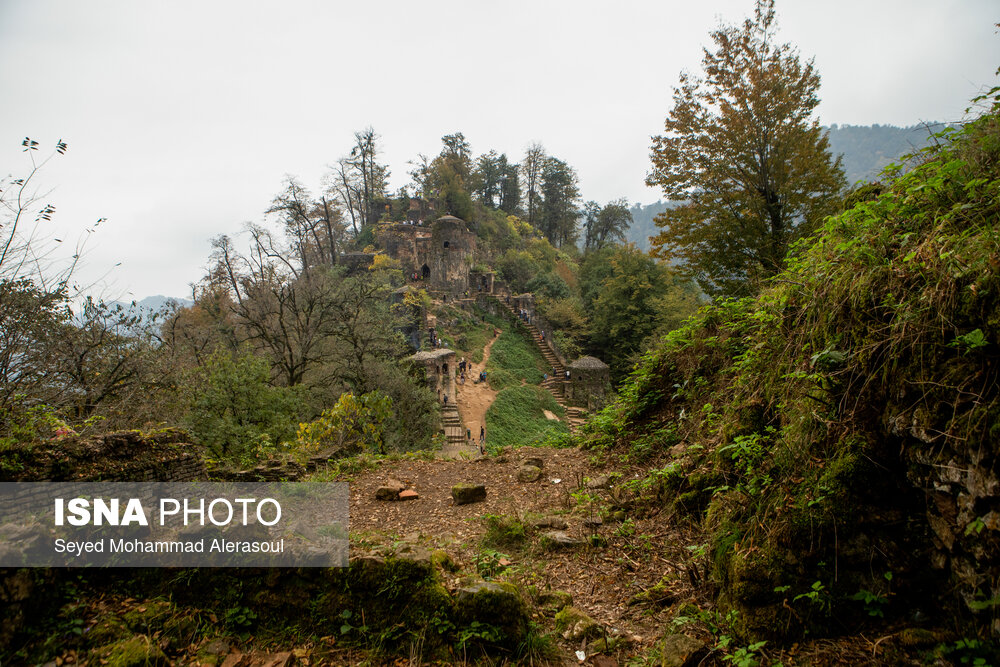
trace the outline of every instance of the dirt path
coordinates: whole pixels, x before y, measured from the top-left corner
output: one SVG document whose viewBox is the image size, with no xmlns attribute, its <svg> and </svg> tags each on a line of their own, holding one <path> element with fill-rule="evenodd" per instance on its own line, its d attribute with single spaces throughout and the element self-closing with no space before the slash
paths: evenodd
<svg viewBox="0 0 1000 667">
<path fill-rule="evenodd" d="M 475 383 L 474 381 L 485 368 L 490 357 L 491 349 L 499 336 L 497 335 L 485 345 L 483 352 L 483 359 L 478 365 L 469 361 L 469 368 L 466 372 L 467 383 L 458 386 L 456 401 L 465 426 L 472 434 L 473 439 L 478 442 L 480 428 L 485 426 L 485 414 L 495 399 L 497 393 L 491 389 L 488 383 Z"/>
</svg>

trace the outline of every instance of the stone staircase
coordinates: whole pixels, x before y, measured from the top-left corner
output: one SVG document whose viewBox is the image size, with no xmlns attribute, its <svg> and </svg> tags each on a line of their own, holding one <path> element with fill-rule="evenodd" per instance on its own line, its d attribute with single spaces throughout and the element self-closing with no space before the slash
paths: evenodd
<svg viewBox="0 0 1000 667">
<path fill-rule="evenodd" d="M 496 300 L 515 322 L 525 329 L 533 342 L 542 355 L 546 363 L 548 376 L 540 385 L 551 393 L 558 404 L 566 410 L 567 420 L 571 433 L 576 433 L 580 425 L 586 421 L 585 417 L 586 411 L 578 407 L 568 406 L 565 402 L 565 368 L 549 345 L 541 340 L 541 332 L 535 324 L 527 323 L 520 320 L 516 311 L 502 299 L 497 298 Z"/>
<path fill-rule="evenodd" d="M 476 446 L 470 446 L 466 438 L 466 427 L 463 423 L 457 406 L 452 403 L 442 406 L 441 412 L 441 426 L 445 436 L 445 442 L 442 452 L 443 457 L 458 458 L 464 453 L 469 454 L 479 454 Z"/>
<path fill-rule="evenodd" d="M 582 408 L 574 406 L 565 406 L 566 408 L 567 422 L 572 433 L 576 433 L 581 425 L 586 422 L 586 410 Z"/>
</svg>

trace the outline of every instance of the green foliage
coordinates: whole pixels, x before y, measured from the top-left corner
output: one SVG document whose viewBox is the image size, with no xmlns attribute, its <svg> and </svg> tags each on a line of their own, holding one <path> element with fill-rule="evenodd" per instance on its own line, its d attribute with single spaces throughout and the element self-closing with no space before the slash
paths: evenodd
<svg viewBox="0 0 1000 667">
<path fill-rule="evenodd" d="M 531 254 L 523 250 L 509 250 L 498 260 L 496 267 L 500 277 L 509 285 L 514 292 L 522 292 L 526 290 L 526 286 L 533 276 L 537 275 L 540 269 L 536 261 Z"/>
<path fill-rule="evenodd" d="M 74 430 L 58 415 L 54 408 L 44 405 L 27 406 L 22 395 L 15 395 L 6 406 L 0 407 L 0 452 L 9 449 L 15 445 L 32 443 L 44 439 L 75 434 Z"/>
<path fill-rule="evenodd" d="M 293 440 L 300 416 L 305 409 L 301 389 L 272 386 L 267 362 L 247 353 L 233 354 L 221 350 L 212 354 L 202 366 L 189 373 L 185 382 L 188 401 L 185 425 L 196 441 L 206 446 L 215 457 L 251 464 L 261 453 L 273 450 L 276 445 Z"/>
<path fill-rule="evenodd" d="M 509 556 L 494 549 L 487 548 L 479 551 L 473 555 L 473 562 L 479 575 L 488 580 L 497 578 L 508 567 L 501 561 L 509 562 Z"/>
<path fill-rule="evenodd" d="M 238 632 L 244 632 L 252 628 L 257 619 L 257 614 L 251 608 L 244 606 L 236 606 L 226 610 L 223 620 L 226 627 L 231 631 Z"/>
<path fill-rule="evenodd" d="M 575 170 L 563 161 L 553 157 L 544 160 L 541 175 L 541 213 L 538 226 L 552 245 L 558 247 L 574 244 L 578 236 L 577 222 L 580 195 L 578 187 L 578 180 Z"/>
<path fill-rule="evenodd" d="M 964 665 L 970 665 L 978 667 L 987 667 L 994 664 L 1000 654 L 997 645 L 991 642 L 973 638 L 961 638 L 950 644 L 940 645 L 935 652 L 950 660 L 953 664 Z"/>
<path fill-rule="evenodd" d="M 598 249 L 613 243 L 626 244 L 626 234 L 633 221 L 632 215 L 627 199 L 622 198 L 608 203 L 602 208 L 595 202 L 588 202 L 585 206 L 585 235 L 584 248 L 589 251 Z"/>
<path fill-rule="evenodd" d="M 607 263 L 585 262 L 581 280 L 585 293 L 592 296 L 591 341 L 594 348 L 611 367 L 614 378 L 621 377 L 651 338 L 677 326 L 697 306 L 690 286 L 674 276 L 670 268 L 632 246 L 625 246 L 600 255 Z"/>
<path fill-rule="evenodd" d="M 335 405 L 321 414 L 319 418 L 309 423 L 300 423 L 296 436 L 298 444 L 310 454 L 325 450 L 365 450 L 374 451 L 381 454 L 385 453 L 384 435 L 386 422 L 392 414 L 392 400 L 382 392 L 376 391 L 356 397 L 351 393 L 342 394 Z"/>
<path fill-rule="evenodd" d="M 500 390 L 510 386 L 519 384 L 523 381 L 533 385 L 541 382 L 543 373 L 547 371 L 544 359 L 538 349 L 514 328 L 508 326 L 494 343 L 491 349 L 490 359 L 487 363 L 487 379 L 494 390 Z"/>
<path fill-rule="evenodd" d="M 525 286 L 527 291 L 535 295 L 548 299 L 563 299 L 567 298 L 571 295 L 571 291 L 565 280 L 556 274 L 551 272 L 538 275 L 530 280 Z"/>
<path fill-rule="evenodd" d="M 553 434 L 568 433 L 568 427 L 561 421 L 547 419 L 543 410 L 548 410 L 560 417 L 565 412 L 548 391 L 535 386 L 513 386 L 502 390 L 498 393 L 494 402 L 486 412 L 487 443 L 490 449 L 495 450 L 509 446 L 516 447 L 529 445 L 543 441 Z"/>
</svg>

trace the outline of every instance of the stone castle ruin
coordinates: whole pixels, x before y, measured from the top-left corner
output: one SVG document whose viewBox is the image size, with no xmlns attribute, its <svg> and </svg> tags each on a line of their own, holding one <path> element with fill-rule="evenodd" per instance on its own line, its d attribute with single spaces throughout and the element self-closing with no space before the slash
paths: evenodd
<svg viewBox="0 0 1000 667">
<path fill-rule="evenodd" d="M 424 369 L 426 385 L 437 397 L 440 402 L 447 395 L 452 402 L 455 396 L 456 374 L 455 351 L 443 348 L 431 351 L 420 351 L 408 358 L 415 364 Z"/>
<path fill-rule="evenodd" d="M 428 226 L 402 223 L 381 224 L 376 233 L 377 242 L 389 256 L 400 262 L 403 272 L 409 279 L 425 283 L 427 291 L 459 296 L 486 283 L 492 288 L 492 276 L 484 281 L 481 275 L 476 276 L 477 285 L 473 285 L 471 274 L 476 248 L 476 238 L 463 220 L 451 215 L 444 215 Z"/>
<path fill-rule="evenodd" d="M 532 326 L 535 321 L 535 299 L 533 294 L 506 295 L 506 288 L 493 271 L 485 270 L 476 260 L 477 246 L 476 237 L 465 221 L 452 215 L 445 215 L 428 224 L 413 216 L 405 223 L 380 223 L 375 233 L 376 244 L 389 256 L 400 263 L 400 267 L 409 284 L 395 292 L 394 301 L 404 300 L 407 291 L 419 287 L 446 302 L 453 300 L 470 304 L 477 298 L 491 298 L 503 293 L 501 297 L 517 318 L 523 313 L 525 325 Z M 570 376 L 555 379 L 566 387 L 558 392 L 572 405 L 591 411 L 604 406 L 610 384 L 607 365 L 593 357 L 584 357 L 571 364 L 562 358 L 551 338 L 543 341 L 535 340 L 540 349 L 553 351 L 563 367 L 569 367 Z M 455 390 L 455 353 L 449 350 L 435 349 L 431 351 L 419 351 L 409 359 L 424 370 L 427 384 L 441 402 L 446 394 L 454 402 Z M 435 324 L 430 313 L 422 312 L 413 320 L 418 323 L 402 331 L 415 350 L 419 350 L 426 334 L 435 348 Z M 374 255 L 370 253 L 355 253 L 342 257 L 351 268 L 364 268 L 371 264 Z M 547 330 L 549 325 L 539 322 Z"/>
</svg>

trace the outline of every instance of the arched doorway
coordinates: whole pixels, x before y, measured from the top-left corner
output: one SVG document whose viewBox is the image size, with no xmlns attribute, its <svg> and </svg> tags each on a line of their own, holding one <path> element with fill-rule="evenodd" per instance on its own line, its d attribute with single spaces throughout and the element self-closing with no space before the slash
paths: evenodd
<svg viewBox="0 0 1000 667">
<path fill-rule="evenodd" d="M 422 267 L 421 272 L 423 280 L 428 280 L 430 276 L 430 269 L 428 265 L 424 264 Z"/>
</svg>

